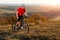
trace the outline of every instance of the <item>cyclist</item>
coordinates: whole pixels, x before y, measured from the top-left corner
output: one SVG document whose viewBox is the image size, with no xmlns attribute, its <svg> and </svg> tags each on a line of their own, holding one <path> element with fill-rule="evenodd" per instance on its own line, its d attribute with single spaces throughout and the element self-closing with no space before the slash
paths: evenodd
<svg viewBox="0 0 60 40">
<path fill-rule="evenodd" d="M 18 8 L 16 14 L 17 19 L 17 23 L 16 24 L 18 29 L 20 27 L 21 29 L 23 18 L 23 14 L 26 14 L 24 15 L 28 17 L 27 13 L 26 12 L 25 5 L 23 4 L 19 7 Z"/>
</svg>

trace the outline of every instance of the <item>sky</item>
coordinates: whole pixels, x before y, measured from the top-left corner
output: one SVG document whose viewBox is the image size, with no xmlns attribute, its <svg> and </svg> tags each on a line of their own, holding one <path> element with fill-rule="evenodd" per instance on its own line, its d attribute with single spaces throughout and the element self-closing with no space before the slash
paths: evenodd
<svg viewBox="0 0 60 40">
<path fill-rule="evenodd" d="M 52 5 L 57 6 L 55 5 L 60 5 L 60 0 L 0 0 L 0 4 L 39 4 L 48 5 Z"/>
</svg>

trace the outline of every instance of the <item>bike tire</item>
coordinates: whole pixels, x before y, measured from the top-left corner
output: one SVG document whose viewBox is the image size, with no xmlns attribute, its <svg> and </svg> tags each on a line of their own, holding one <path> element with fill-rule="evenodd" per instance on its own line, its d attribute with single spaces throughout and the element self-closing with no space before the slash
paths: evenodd
<svg viewBox="0 0 60 40">
<path fill-rule="evenodd" d="M 23 29 L 24 33 L 29 33 L 29 26 L 30 25 L 26 24 L 24 26 L 23 24 Z"/>
<path fill-rule="evenodd" d="M 15 32 L 19 32 L 17 31 L 19 30 L 15 29 L 16 25 L 16 23 L 13 23 L 12 26 L 12 31 Z"/>
</svg>

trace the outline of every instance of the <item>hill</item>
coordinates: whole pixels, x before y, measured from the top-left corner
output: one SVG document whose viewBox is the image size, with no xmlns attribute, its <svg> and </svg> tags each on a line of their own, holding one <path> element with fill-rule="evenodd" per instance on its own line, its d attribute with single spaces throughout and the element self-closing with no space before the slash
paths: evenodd
<svg viewBox="0 0 60 40">
<path fill-rule="evenodd" d="M 58 11 L 57 10 L 55 11 L 55 10 L 52 10 L 52 8 L 50 10 L 49 7 L 47 8 L 47 7 L 36 7 L 36 6 L 34 7 L 34 6 L 32 7 L 31 5 L 30 7 L 28 6 L 28 7 L 26 7 L 28 10 L 27 10 L 28 15 L 30 15 L 30 17 L 29 18 L 25 18 L 26 23 L 28 23 L 29 24 L 29 33 L 25 33 L 25 31 L 21 29 L 19 31 L 15 33 L 14 32 L 12 32 L 12 23 L 16 21 L 16 16 L 15 16 L 16 8 L 18 8 L 16 6 L 14 7 L 14 6 L 10 6 L 10 7 L 9 6 L 5 6 L 5 7 L 4 6 L 3 7 L 0 7 L 0 40 L 60 40 L 60 11 L 59 10 Z M 46 9 L 48 9 L 47 11 Z M 12 9 L 9 8 L 12 8 Z M 58 20 L 55 20 L 58 19 Z M 36 10 L 38 10 L 36 11 Z M 52 18 L 52 17 L 54 17 Z M 35 9 L 36 8 L 36 9 Z M 55 9 L 55 8 L 54 8 Z M 13 9 L 13 10 L 12 10 Z M 31 9 L 31 10 L 30 10 Z M 46 10 L 46 11 L 45 10 Z M 59 15 L 59 16 L 58 15 Z"/>
<path fill-rule="evenodd" d="M 9 21 L 10 22 L 13 22 L 16 18 L 15 17 L 11 17 L 10 19 L 10 16 L 7 20 L 7 21 L 6 20 L 6 19 L 1 20 L 2 23 L 4 20 L 5 24 L 0 25 L 0 34 L 1 36 L 0 37 L 3 37 L 0 39 L 4 39 L 2 38 L 9 40 L 10 39 L 11 40 L 15 40 L 13 39 L 18 40 L 28 40 L 26 39 L 31 40 L 59 40 L 60 38 L 60 33 L 59 35 L 60 31 L 60 21 L 58 21 L 46 20 L 48 19 L 40 14 L 34 14 L 31 16 L 30 17 L 28 20 L 27 17 L 25 21 L 29 24 L 30 28 L 29 26 L 30 30 L 29 28 L 29 33 L 27 34 L 23 32 L 25 31 L 21 30 L 20 30 L 17 32 L 16 33 L 12 32 L 11 25 L 11 23 L 9 25 Z M 6 23 L 8 21 L 7 25 Z"/>
</svg>

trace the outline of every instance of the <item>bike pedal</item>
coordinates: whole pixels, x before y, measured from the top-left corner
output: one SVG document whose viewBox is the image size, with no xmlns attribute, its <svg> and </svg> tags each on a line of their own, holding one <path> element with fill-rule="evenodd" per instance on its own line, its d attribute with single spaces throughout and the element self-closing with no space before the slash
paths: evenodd
<svg viewBox="0 0 60 40">
<path fill-rule="evenodd" d="M 23 27 L 20 28 L 23 29 Z"/>
<path fill-rule="evenodd" d="M 16 30 L 18 27 L 15 27 Z"/>
</svg>

